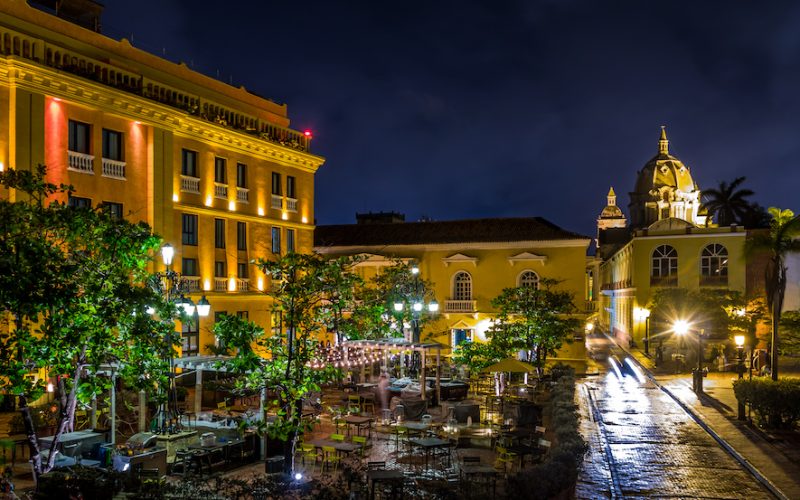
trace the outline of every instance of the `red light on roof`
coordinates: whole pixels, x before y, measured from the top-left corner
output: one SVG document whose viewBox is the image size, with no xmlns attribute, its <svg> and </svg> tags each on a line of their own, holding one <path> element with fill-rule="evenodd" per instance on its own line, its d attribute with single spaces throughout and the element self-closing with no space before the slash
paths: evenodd
<svg viewBox="0 0 800 500">
<path fill-rule="evenodd" d="M 310 130 L 306 130 L 304 133 L 305 136 L 311 138 L 312 136 L 312 132 Z"/>
</svg>

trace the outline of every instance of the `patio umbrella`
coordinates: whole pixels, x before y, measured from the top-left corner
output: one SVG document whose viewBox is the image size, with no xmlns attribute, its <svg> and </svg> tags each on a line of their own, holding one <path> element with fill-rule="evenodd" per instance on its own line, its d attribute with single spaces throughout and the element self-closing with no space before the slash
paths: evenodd
<svg viewBox="0 0 800 500">
<path fill-rule="evenodd" d="M 523 362 L 513 358 L 506 358 L 481 370 L 483 372 L 501 372 L 524 373 L 528 373 L 536 371 L 536 368 L 528 363 Z"/>
</svg>

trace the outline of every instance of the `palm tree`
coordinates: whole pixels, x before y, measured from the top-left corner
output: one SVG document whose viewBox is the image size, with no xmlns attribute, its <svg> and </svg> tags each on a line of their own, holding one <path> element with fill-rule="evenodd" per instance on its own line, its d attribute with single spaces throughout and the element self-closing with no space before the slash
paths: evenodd
<svg viewBox="0 0 800 500">
<path fill-rule="evenodd" d="M 751 209 L 751 203 L 745 199 L 755 193 L 749 189 L 738 189 L 741 184 L 746 180 L 746 177 L 739 177 L 729 184 L 724 181 L 720 183 L 718 189 L 710 189 L 703 192 L 703 197 L 706 201 L 702 205 L 707 209 L 709 213 L 714 215 L 717 223 L 721 226 L 727 226 L 735 223 L 739 223 L 746 218 Z"/>
<path fill-rule="evenodd" d="M 770 364 L 773 381 L 778 379 L 779 326 L 786 285 L 786 259 L 789 253 L 800 252 L 800 240 L 796 239 L 800 234 L 800 216 L 796 216 L 791 210 L 771 207 L 768 210 L 772 218 L 769 231 L 756 233 L 746 242 L 746 256 L 751 257 L 757 254 L 765 255 L 768 259 L 765 270 L 765 281 L 767 297 L 767 304 L 771 311 L 772 328 Z"/>
</svg>

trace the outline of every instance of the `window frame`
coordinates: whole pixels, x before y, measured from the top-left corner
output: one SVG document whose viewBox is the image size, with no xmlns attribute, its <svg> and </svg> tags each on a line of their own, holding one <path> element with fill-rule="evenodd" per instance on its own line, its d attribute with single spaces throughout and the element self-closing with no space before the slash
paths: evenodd
<svg viewBox="0 0 800 500">
<path fill-rule="evenodd" d="M 237 262 L 237 278 L 242 279 L 249 279 L 249 264 L 246 262 Z"/>
<path fill-rule="evenodd" d="M 296 248 L 295 231 L 294 229 L 290 229 L 286 228 L 286 249 L 287 253 L 291 253 L 296 252 Z"/>
<path fill-rule="evenodd" d="M 225 249 L 226 247 L 225 219 L 215 218 L 214 221 L 214 243 L 216 249 Z"/>
<path fill-rule="evenodd" d="M 247 251 L 247 223 L 242 221 L 237 221 L 237 251 Z"/>
<path fill-rule="evenodd" d="M 282 196 L 281 175 L 279 172 L 272 172 L 272 185 L 271 194 L 277 196 Z"/>
<path fill-rule="evenodd" d="M 296 199 L 296 177 L 287 175 L 286 178 L 286 194 L 287 198 Z"/>
<path fill-rule="evenodd" d="M 237 162 L 237 187 L 247 189 L 247 165 L 241 162 Z"/>
<path fill-rule="evenodd" d="M 70 194 L 68 197 L 67 205 L 72 208 L 85 208 L 92 209 L 92 199 L 87 197 L 74 196 Z"/>
<path fill-rule="evenodd" d="M 517 287 L 525 287 L 532 286 L 532 290 L 539 290 L 541 279 L 538 274 L 534 271 L 529 269 L 525 269 L 518 275 L 517 282 Z M 526 275 L 532 275 L 534 279 L 532 280 L 526 279 Z"/>
<path fill-rule="evenodd" d="M 651 286 L 655 285 L 668 286 L 677 286 L 678 264 L 679 255 L 676 249 L 672 245 L 664 244 L 656 247 L 651 254 L 650 269 Z"/>
<path fill-rule="evenodd" d="M 227 184 L 227 159 L 222 157 L 215 156 L 214 163 L 214 182 L 221 184 Z"/>
<path fill-rule="evenodd" d="M 183 148 L 181 155 L 181 174 L 188 177 L 198 178 L 197 171 L 197 166 L 198 152 L 190 149 Z"/>
<path fill-rule="evenodd" d="M 77 153 L 91 155 L 92 147 L 92 125 L 87 123 L 76 120 L 70 119 L 68 121 L 68 150 Z M 78 134 L 79 130 L 85 132 L 85 134 Z M 85 141 L 85 145 L 81 144 Z"/>
<path fill-rule="evenodd" d="M 102 208 L 107 211 L 113 217 L 120 220 L 124 218 L 124 212 L 122 203 L 109 201 L 102 201 Z"/>
<path fill-rule="evenodd" d="M 197 246 L 198 238 L 198 216 L 195 214 L 188 214 L 184 213 L 182 216 L 182 245 Z"/>
<path fill-rule="evenodd" d="M 457 272 L 453 275 L 452 282 L 452 287 L 451 287 L 453 298 L 452 300 L 459 301 L 464 301 L 473 300 L 472 296 L 473 296 L 472 276 L 467 272 L 462 270 Z M 466 280 L 461 280 L 460 277 L 466 277 Z"/>
<path fill-rule="evenodd" d="M 271 233 L 271 249 L 273 254 L 281 255 L 281 228 L 276 226 L 272 226 Z"/>
<path fill-rule="evenodd" d="M 199 276 L 198 267 L 198 258 L 191 258 L 183 257 L 181 261 L 181 273 L 185 276 Z"/>
<path fill-rule="evenodd" d="M 729 253 L 727 247 L 719 243 L 710 243 L 701 249 L 700 264 L 700 281 L 701 285 L 727 285 L 729 274 Z"/>
<path fill-rule="evenodd" d="M 112 129 L 102 128 L 102 158 L 122 162 L 124 159 L 124 136 L 123 132 L 117 131 Z M 111 154 L 108 138 L 112 137 L 116 135 L 117 141 L 116 147 L 117 147 L 116 155 Z"/>
<path fill-rule="evenodd" d="M 227 278 L 227 260 L 216 260 L 214 263 L 214 278 Z"/>
</svg>

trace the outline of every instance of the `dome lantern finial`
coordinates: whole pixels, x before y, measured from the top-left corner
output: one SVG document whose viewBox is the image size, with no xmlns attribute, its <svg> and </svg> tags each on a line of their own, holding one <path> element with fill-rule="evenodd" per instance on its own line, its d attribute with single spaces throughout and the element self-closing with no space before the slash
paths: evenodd
<svg viewBox="0 0 800 500">
<path fill-rule="evenodd" d="M 613 187 L 611 187 L 608 193 L 607 198 L 607 202 L 608 206 L 615 206 L 616 204 L 616 195 L 614 191 Z"/>
<path fill-rule="evenodd" d="M 666 133 L 665 127 L 663 124 L 661 127 L 661 133 L 659 141 L 659 154 L 663 154 L 665 155 L 669 154 L 668 148 L 669 144 Z"/>
</svg>

